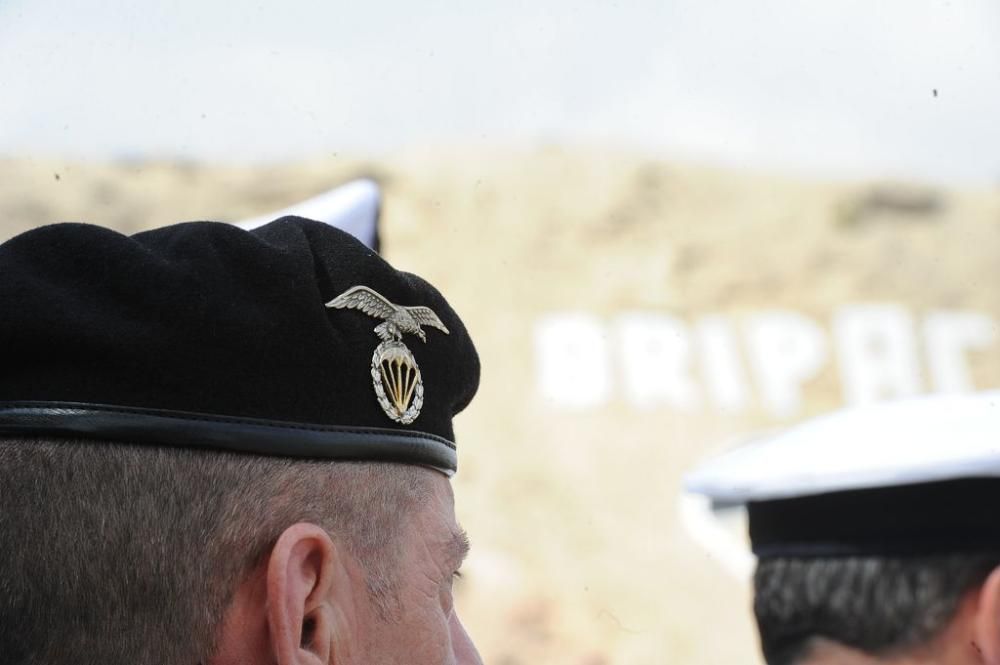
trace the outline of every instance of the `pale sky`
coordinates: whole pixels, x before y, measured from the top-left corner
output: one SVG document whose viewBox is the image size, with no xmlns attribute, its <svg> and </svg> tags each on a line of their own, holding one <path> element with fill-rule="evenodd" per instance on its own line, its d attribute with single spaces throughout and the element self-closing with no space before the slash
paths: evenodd
<svg viewBox="0 0 1000 665">
<path fill-rule="evenodd" d="M 794 0 L 707 0 L 423 2 L 295 0 L 234 3 L 217 0 L 131 1 L 0 0 L 0 155 L 99 158 L 163 156 L 236 162 L 307 158 L 332 154 L 375 155 L 414 147 L 529 147 L 540 142 L 635 148 L 663 158 L 855 177 L 910 177 L 975 184 L 1000 184 L 1000 4 L 992 0 L 841 0 L 825 2 Z"/>
</svg>

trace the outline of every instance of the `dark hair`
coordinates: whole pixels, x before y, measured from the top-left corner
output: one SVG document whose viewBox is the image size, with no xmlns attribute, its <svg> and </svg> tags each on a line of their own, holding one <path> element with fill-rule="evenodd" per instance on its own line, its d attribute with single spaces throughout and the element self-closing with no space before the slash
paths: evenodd
<svg viewBox="0 0 1000 665">
<path fill-rule="evenodd" d="M 794 665 L 807 655 L 815 639 L 823 638 L 874 656 L 885 656 L 925 644 L 942 630 L 953 617 L 964 594 L 982 583 L 1000 562 L 999 554 L 960 554 L 943 556 L 902 558 L 860 557 L 834 558 L 785 558 L 763 559 L 758 563 L 754 578 L 754 608 L 763 652 L 768 665 Z"/>
<path fill-rule="evenodd" d="M 240 580 L 263 561 L 281 532 L 296 521 L 315 522 L 348 548 L 366 570 L 369 589 L 381 612 L 393 612 L 394 565 L 402 544 L 398 528 L 411 505 L 428 491 L 427 470 L 394 464 L 293 460 L 223 452 L 74 441 L 14 440 L 0 440 L 0 652 L 6 665 L 25 663 L 192 664 L 211 656 L 222 616 Z"/>
</svg>

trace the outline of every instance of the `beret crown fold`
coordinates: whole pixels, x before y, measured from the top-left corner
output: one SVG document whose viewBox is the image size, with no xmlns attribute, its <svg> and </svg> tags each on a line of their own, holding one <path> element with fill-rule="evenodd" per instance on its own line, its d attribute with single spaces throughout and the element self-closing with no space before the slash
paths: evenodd
<svg viewBox="0 0 1000 665">
<path fill-rule="evenodd" d="M 0 432 L 71 434 L 157 444 L 219 447 L 268 454 L 396 461 L 428 464 L 451 474 L 455 469 L 453 417 L 471 401 L 479 382 L 479 358 L 463 324 L 441 294 L 423 279 L 397 270 L 347 233 L 311 220 L 288 216 L 251 231 L 216 222 L 189 222 L 127 236 L 94 225 L 59 224 L 31 230 L 0 245 Z M 406 425 L 388 418 L 373 389 L 373 351 L 380 341 L 373 329 L 382 321 L 359 310 L 326 308 L 324 304 L 356 285 L 367 286 L 397 305 L 429 307 L 449 332 L 426 328 L 426 342 L 409 333 L 402 340 L 419 366 L 423 404 L 415 421 Z"/>
</svg>

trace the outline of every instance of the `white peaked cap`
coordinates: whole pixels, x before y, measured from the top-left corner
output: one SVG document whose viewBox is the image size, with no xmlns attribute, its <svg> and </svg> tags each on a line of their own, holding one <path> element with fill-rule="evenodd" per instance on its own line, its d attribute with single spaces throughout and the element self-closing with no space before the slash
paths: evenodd
<svg viewBox="0 0 1000 665">
<path fill-rule="evenodd" d="M 689 492 L 705 495 L 716 503 L 733 504 L 789 498 L 833 492 L 888 487 L 975 477 L 1000 477 L 1000 391 L 963 395 L 937 395 L 845 409 L 804 423 L 771 436 L 762 437 L 713 459 L 685 476 L 685 487 Z"/>
<path fill-rule="evenodd" d="M 238 222 L 235 225 L 248 230 L 258 227 L 284 216 L 297 216 L 325 223 L 351 234 L 371 249 L 378 250 L 378 226 L 381 204 L 381 193 L 377 183 L 369 179 L 358 179 L 337 187 L 326 192 L 281 210 Z"/>
</svg>

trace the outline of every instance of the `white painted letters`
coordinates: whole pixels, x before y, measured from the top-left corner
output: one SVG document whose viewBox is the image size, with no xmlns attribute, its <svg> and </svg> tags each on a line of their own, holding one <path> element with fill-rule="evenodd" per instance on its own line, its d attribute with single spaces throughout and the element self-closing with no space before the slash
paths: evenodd
<svg viewBox="0 0 1000 665">
<path fill-rule="evenodd" d="M 996 320 L 986 312 L 931 310 L 917 326 L 909 310 L 897 303 L 846 305 L 832 312 L 832 350 L 826 329 L 814 319 L 790 310 L 768 310 L 738 318 L 709 313 L 690 322 L 664 312 L 631 310 L 609 320 L 584 312 L 553 313 L 538 320 L 534 333 L 539 396 L 555 407 L 575 410 L 598 408 L 619 397 L 638 410 L 666 409 L 680 413 L 709 408 L 733 416 L 758 408 L 780 419 L 800 416 L 812 379 L 830 371 L 832 362 L 838 369 L 844 403 L 861 404 L 917 394 L 925 388 L 920 363 L 926 363 L 928 388 L 944 393 L 999 388 L 1000 384 L 976 386 L 969 365 L 969 352 L 992 352 L 1000 337 Z"/>
<path fill-rule="evenodd" d="M 911 396 L 920 392 L 921 386 L 916 337 L 911 316 L 902 306 L 892 304 L 847 305 L 836 312 L 833 325 L 845 401 L 850 404 L 868 404 L 884 399 Z"/>
<path fill-rule="evenodd" d="M 827 345 L 824 331 L 815 322 L 803 315 L 795 312 L 775 310 L 754 315 L 749 318 L 746 332 L 751 364 L 754 370 L 763 406 L 773 414 L 780 417 L 790 417 L 800 410 L 802 403 L 802 387 L 805 382 L 818 374 L 827 358 Z"/>
<path fill-rule="evenodd" d="M 686 324 L 676 318 L 662 314 L 635 312 L 622 315 L 616 320 L 622 367 L 624 393 L 629 402 L 639 408 L 647 409 L 665 405 L 680 410 L 690 410 L 700 403 L 699 387 L 692 377 L 692 346 Z"/>
<path fill-rule="evenodd" d="M 983 350 L 995 343 L 997 335 L 996 324 L 992 318 L 981 313 L 964 311 L 937 311 L 929 313 L 924 322 L 924 335 L 927 354 L 929 375 L 935 389 L 940 392 L 967 392 L 974 389 L 968 369 L 967 359 L 965 353 L 969 350 Z"/>
<path fill-rule="evenodd" d="M 703 370 L 706 389 L 716 406 L 723 411 L 738 413 L 750 406 L 750 396 L 744 369 L 740 359 L 738 343 L 732 326 L 725 316 L 712 315 L 701 318 L 697 325 L 700 363 Z"/>
<path fill-rule="evenodd" d="M 546 316 L 538 322 L 535 331 L 535 346 L 540 395 L 546 400 L 559 407 L 575 409 L 583 409 L 600 406 L 607 402 L 611 395 L 611 369 L 606 328 L 598 317 L 584 313 L 565 313 Z"/>
</svg>

